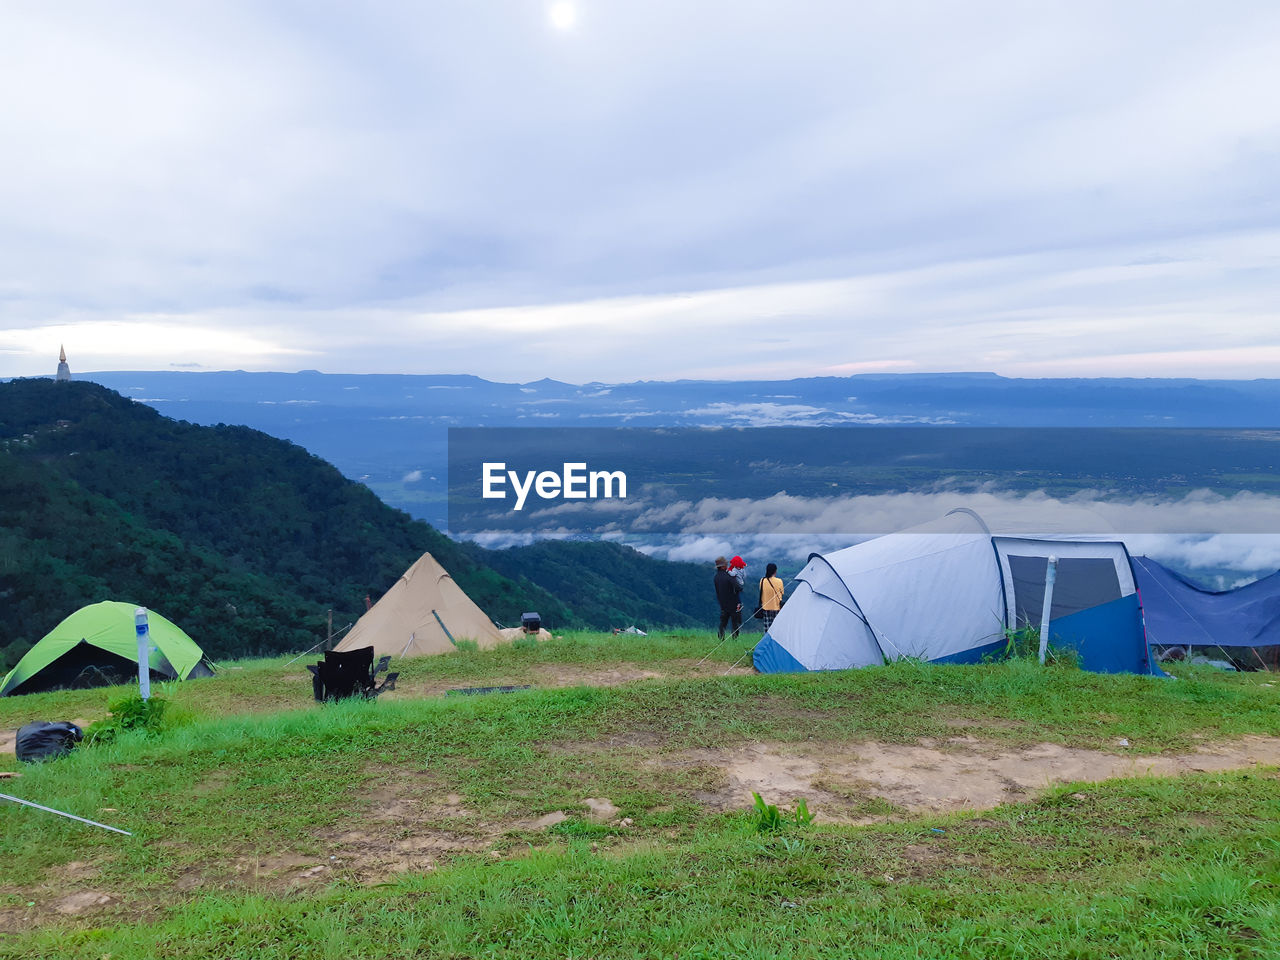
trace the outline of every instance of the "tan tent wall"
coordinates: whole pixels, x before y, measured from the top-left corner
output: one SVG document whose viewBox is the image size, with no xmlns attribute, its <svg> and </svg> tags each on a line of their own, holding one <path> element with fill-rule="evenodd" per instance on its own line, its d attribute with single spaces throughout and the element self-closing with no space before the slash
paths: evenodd
<svg viewBox="0 0 1280 960">
<path fill-rule="evenodd" d="M 364 614 L 335 649 L 343 651 L 373 646 L 376 656 L 411 657 L 450 652 L 454 647 L 441 626 L 441 620 L 455 640 L 473 640 L 482 648 L 489 648 L 503 641 L 497 628 L 429 553 L 424 553 L 368 612 Z"/>
</svg>

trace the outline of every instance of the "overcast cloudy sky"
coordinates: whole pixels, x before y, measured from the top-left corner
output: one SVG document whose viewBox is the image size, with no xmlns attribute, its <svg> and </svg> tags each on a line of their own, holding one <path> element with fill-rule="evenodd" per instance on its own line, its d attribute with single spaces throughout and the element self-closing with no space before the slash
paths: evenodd
<svg viewBox="0 0 1280 960">
<path fill-rule="evenodd" d="M 496 379 L 619 380 L 990 369 L 1007 375 L 1280 376 L 1280 5 L 1272 2 L 909 2 L 688 0 L 435 0 L 431 2 L 0 3 L 0 376 L 48 373 L 63 341 L 75 371 L 170 367 L 477 374 Z"/>
</svg>

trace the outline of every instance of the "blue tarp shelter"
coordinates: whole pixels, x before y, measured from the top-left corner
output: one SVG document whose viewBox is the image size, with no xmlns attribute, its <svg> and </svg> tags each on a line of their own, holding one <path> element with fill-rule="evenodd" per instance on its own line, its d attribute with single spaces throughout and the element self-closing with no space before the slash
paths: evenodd
<svg viewBox="0 0 1280 960">
<path fill-rule="evenodd" d="M 1242 668 L 1276 667 L 1280 658 L 1280 571 L 1236 589 L 1221 591 L 1209 590 L 1150 558 L 1133 557 L 1135 577 L 1141 595 L 1150 643 L 1163 647 L 1217 647 Z"/>
</svg>

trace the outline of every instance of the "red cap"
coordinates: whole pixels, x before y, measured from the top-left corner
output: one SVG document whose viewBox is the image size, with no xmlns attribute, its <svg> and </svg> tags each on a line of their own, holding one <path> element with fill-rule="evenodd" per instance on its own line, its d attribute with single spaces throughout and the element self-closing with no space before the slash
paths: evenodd
<svg viewBox="0 0 1280 960">
<path fill-rule="evenodd" d="M 745 568 L 746 564 L 742 557 L 735 555 L 730 561 L 730 567 L 738 569 Z"/>
</svg>

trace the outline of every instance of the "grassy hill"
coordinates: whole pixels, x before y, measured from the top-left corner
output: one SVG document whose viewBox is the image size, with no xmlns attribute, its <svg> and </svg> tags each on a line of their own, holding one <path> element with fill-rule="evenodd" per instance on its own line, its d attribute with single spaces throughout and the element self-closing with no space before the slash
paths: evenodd
<svg viewBox="0 0 1280 960">
<path fill-rule="evenodd" d="M 1280 950 L 1280 796 L 1274 771 L 1247 762 L 1280 750 L 1280 692 L 1265 674 L 1226 675 L 1182 665 L 1179 680 L 1095 674 L 1019 661 L 963 667 L 901 663 L 863 670 L 803 675 L 723 675 L 740 650 L 719 648 L 707 633 L 642 638 L 572 634 L 551 642 L 404 661 L 401 688 L 377 702 L 315 706 L 306 672 L 278 661 L 236 663 L 217 677 L 170 686 L 172 724 L 153 735 L 133 734 L 24 771 L 3 790 L 131 831 L 131 838 L 0 803 L 0 958 L 77 958 L 578 957 L 1007 958 L 1030 957 L 1275 957 Z M 0 731 L 36 716 L 98 717 L 114 691 L 68 691 L 0 700 Z M 530 682 L 536 689 L 484 697 L 441 696 L 450 686 Z M 752 789 L 782 808 L 783 822 L 770 827 L 752 809 Z M 805 826 L 792 813 L 802 797 L 817 820 Z M 983 802 L 976 792 L 993 784 L 1004 800 Z M 1183 760 L 1181 776 L 1151 776 Z M 17 765 L 0 753 L 0 771 Z"/>
<path fill-rule="evenodd" d="M 0 384 L 0 597 L 6 608 L 5 631 L 0 638 L 0 670 L 10 665 L 59 620 L 82 604 L 112 598 L 147 604 L 180 623 L 214 658 L 302 650 L 323 638 L 328 609 L 339 627 L 362 614 L 366 594 L 376 600 L 423 551 L 430 551 L 489 616 L 509 622 L 533 608 L 551 625 L 606 627 L 638 623 L 690 623 L 702 615 L 707 591 L 681 591 L 695 566 L 665 565 L 609 545 L 547 545 L 527 552 L 495 552 L 452 541 L 433 528 L 383 504 L 368 488 L 345 479 L 335 468 L 296 445 L 241 426 L 199 426 L 171 419 L 95 384 L 32 379 Z"/>
</svg>

